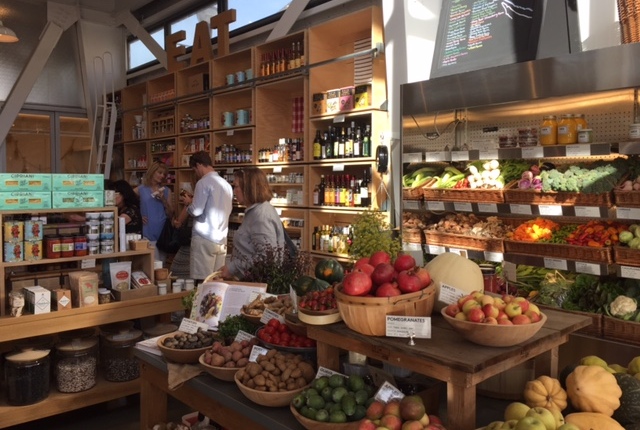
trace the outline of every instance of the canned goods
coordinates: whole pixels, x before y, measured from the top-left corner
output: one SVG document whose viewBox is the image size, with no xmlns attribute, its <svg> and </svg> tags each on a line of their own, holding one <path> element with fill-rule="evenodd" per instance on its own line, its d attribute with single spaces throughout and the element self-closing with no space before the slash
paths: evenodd
<svg viewBox="0 0 640 430">
<path fill-rule="evenodd" d="M 114 247 L 114 241 L 112 240 L 103 240 L 101 241 L 100 242 L 100 254 L 108 254 L 113 253 L 115 252 Z"/>
<path fill-rule="evenodd" d="M 88 255 L 96 255 L 100 253 L 100 242 L 97 240 L 91 240 L 87 242 L 87 245 Z"/>
<path fill-rule="evenodd" d="M 579 131 L 578 132 L 578 142 L 581 143 L 592 143 L 593 141 L 593 130 L 589 129 L 583 129 Z"/>
</svg>

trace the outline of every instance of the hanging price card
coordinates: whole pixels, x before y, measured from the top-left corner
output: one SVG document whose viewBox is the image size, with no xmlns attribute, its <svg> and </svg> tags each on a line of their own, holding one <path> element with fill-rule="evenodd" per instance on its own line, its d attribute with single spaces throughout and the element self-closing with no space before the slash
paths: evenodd
<svg viewBox="0 0 640 430">
<path fill-rule="evenodd" d="M 524 159 L 536 159 L 543 158 L 544 156 L 544 151 L 543 147 L 527 147 L 525 148 L 521 148 L 521 157 Z"/>
<path fill-rule="evenodd" d="M 408 251 L 420 251 L 422 250 L 422 246 L 420 245 L 422 244 L 409 242 L 410 243 L 404 243 L 403 246 L 403 250 Z"/>
<path fill-rule="evenodd" d="M 345 165 L 343 164 L 334 164 L 332 170 L 335 172 L 340 172 L 344 171 Z"/>
<path fill-rule="evenodd" d="M 556 205 L 539 205 L 538 207 L 539 213 L 540 215 L 545 216 L 561 216 L 563 215 L 563 211 L 562 206 Z"/>
<path fill-rule="evenodd" d="M 449 252 L 459 255 L 466 258 L 468 257 L 468 251 L 464 249 L 453 248 L 449 248 Z"/>
<path fill-rule="evenodd" d="M 598 218 L 601 216 L 600 213 L 600 208 L 598 207 L 580 206 L 575 206 L 574 208 L 575 214 L 576 216 L 581 217 L 589 217 Z"/>
<path fill-rule="evenodd" d="M 473 211 L 471 203 L 461 202 L 454 202 L 454 210 L 458 212 L 471 212 Z"/>
<path fill-rule="evenodd" d="M 510 204 L 510 212 L 513 214 L 528 215 L 532 215 L 532 210 L 530 205 L 514 204 Z"/>
<path fill-rule="evenodd" d="M 273 168 L 273 172 L 276 173 L 281 173 L 282 171 L 282 166 L 276 166 Z"/>
<path fill-rule="evenodd" d="M 488 261 L 497 262 L 502 262 L 504 258 L 503 254 L 498 252 L 494 252 L 484 251 L 484 259 Z"/>
<path fill-rule="evenodd" d="M 617 210 L 617 218 L 622 219 L 636 220 L 640 219 L 640 208 L 639 208 L 618 207 Z"/>
<path fill-rule="evenodd" d="M 469 159 L 469 151 L 451 151 L 451 161 L 468 161 Z"/>
<path fill-rule="evenodd" d="M 565 152 L 567 157 L 582 157 L 591 155 L 591 149 L 590 145 L 586 144 L 575 144 L 571 145 L 567 145 L 565 148 Z"/>
<path fill-rule="evenodd" d="M 397 337 L 408 338 L 412 337 L 421 338 L 431 338 L 431 317 L 425 317 L 393 315 L 386 315 L 386 336 L 391 337 Z"/>
<path fill-rule="evenodd" d="M 387 403 L 392 399 L 400 399 L 404 397 L 404 394 L 397 388 L 387 381 L 385 381 L 380 387 L 373 398 L 383 403 Z"/>
<path fill-rule="evenodd" d="M 427 201 L 427 209 L 431 211 L 443 211 L 445 210 L 445 206 L 444 202 L 433 201 L 429 201 L 428 203 Z"/>
<path fill-rule="evenodd" d="M 482 160 L 490 160 L 497 159 L 499 158 L 498 154 L 498 150 L 484 150 L 479 152 L 479 159 Z"/>
<path fill-rule="evenodd" d="M 478 203 L 478 209 L 480 212 L 491 213 L 497 213 L 498 209 L 497 204 L 493 203 Z"/>
<path fill-rule="evenodd" d="M 575 262 L 576 272 L 594 275 L 600 276 L 602 274 L 601 272 L 601 268 L 599 264 L 583 262 Z"/>
<path fill-rule="evenodd" d="M 466 292 L 462 290 L 456 288 L 447 284 L 441 283 L 438 297 L 438 301 L 440 301 L 447 304 L 456 303 L 458 299 L 466 294 Z"/>
<path fill-rule="evenodd" d="M 429 162 L 450 161 L 451 157 L 449 152 L 439 151 L 441 152 L 426 152 L 425 155 L 425 161 Z"/>
<path fill-rule="evenodd" d="M 403 154 L 403 163 L 418 163 L 422 162 L 422 153 L 407 153 Z"/>
<path fill-rule="evenodd" d="M 234 134 L 234 130 L 228 130 L 226 134 L 228 136 L 233 136 Z"/>
<path fill-rule="evenodd" d="M 620 266 L 620 273 L 622 277 L 627 278 L 636 279 L 640 279 L 640 267 Z"/>
<path fill-rule="evenodd" d="M 568 270 L 568 266 L 566 260 L 551 258 L 544 258 L 544 267 L 546 268 L 560 270 Z"/>
<path fill-rule="evenodd" d="M 437 255 L 446 252 L 446 251 L 445 247 L 436 245 L 428 245 L 429 254 Z"/>
<path fill-rule="evenodd" d="M 409 210 L 419 210 L 420 208 L 420 202 L 416 200 L 404 200 L 403 203 L 404 209 Z"/>
</svg>

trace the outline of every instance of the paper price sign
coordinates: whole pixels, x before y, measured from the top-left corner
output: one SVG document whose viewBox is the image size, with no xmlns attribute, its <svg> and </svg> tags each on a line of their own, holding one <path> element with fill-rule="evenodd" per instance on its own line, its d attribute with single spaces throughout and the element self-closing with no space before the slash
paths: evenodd
<svg viewBox="0 0 640 430">
<path fill-rule="evenodd" d="M 320 366 L 317 371 L 316 378 L 317 379 L 323 376 L 329 377 L 335 374 L 337 374 L 342 375 L 346 377 L 347 376 L 340 373 L 341 372 L 334 371 L 325 367 Z"/>
<path fill-rule="evenodd" d="M 514 204 L 510 204 L 510 212 L 513 214 L 528 215 L 532 215 L 532 210 L 530 205 Z"/>
<path fill-rule="evenodd" d="M 284 324 L 285 320 L 283 316 L 269 309 L 266 309 L 263 311 L 263 315 L 260 320 L 260 323 L 265 324 L 267 324 L 270 320 L 274 318 L 278 320 L 280 323 Z"/>
<path fill-rule="evenodd" d="M 590 145 L 584 144 L 575 144 L 571 145 L 567 145 L 565 148 L 567 158 L 568 157 L 582 157 L 591 155 L 591 150 Z"/>
<path fill-rule="evenodd" d="M 446 252 L 446 250 L 444 246 L 434 245 L 428 245 L 429 254 L 437 255 Z"/>
<path fill-rule="evenodd" d="M 276 173 L 280 173 L 282 172 L 282 168 L 281 166 L 277 166 L 273 168 L 273 172 Z"/>
<path fill-rule="evenodd" d="M 620 219 L 626 219 L 635 220 L 640 219 L 640 209 L 636 208 L 617 207 L 617 217 Z"/>
<path fill-rule="evenodd" d="M 544 258 L 544 267 L 546 268 L 560 270 L 568 270 L 568 266 L 566 260 L 550 258 Z"/>
<path fill-rule="evenodd" d="M 243 340 L 249 341 L 255 337 L 249 333 L 246 332 L 242 330 L 239 330 L 234 340 L 234 341 L 239 342 L 245 341 Z"/>
<path fill-rule="evenodd" d="M 388 382 L 384 382 L 379 389 L 373 399 L 386 403 L 393 399 L 401 399 L 405 396 L 400 390 Z"/>
<path fill-rule="evenodd" d="M 445 206 L 444 202 L 438 201 L 429 201 L 428 203 L 427 201 L 427 206 L 428 210 L 433 211 L 443 211 L 445 210 Z"/>
<path fill-rule="evenodd" d="M 588 217 L 599 218 L 600 216 L 600 208 L 598 207 L 579 206 L 575 206 L 574 208 L 575 214 L 576 216 L 581 217 Z"/>
<path fill-rule="evenodd" d="M 81 267 L 82 269 L 95 268 L 96 264 L 96 260 L 94 259 L 83 259 L 85 260 L 81 260 Z"/>
<path fill-rule="evenodd" d="M 521 151 L 521 157 L 524 159 L 532 159 L 543 158 L 544 154 L 544 151 L 542 147 L 532 147 L 528 148 L 522 148 Z"/>
<path fill-rule="evenodd" d="M 207 331 L 209 328 L 208 324 L 199 322 L 188 318 L 183 318 L 179 327 L 179 331 L 181 331 L 186 333 L 193 334 L 197 332 L 199 327 Z"/>
<path fill-rule="evenodd" d="M 461 202 L 454 202 L 454 210 L 458 212 L 472 212 L 472 205 L 471 203 Z"/>
<path fill-rule="evenodd" d="M 484 160 L 488 160 L 497 159 L 499 158 L 497 150 L 482 150 L 484 151 L 479 151 L 479 159 Z"/>
<path fill-rule="evenodd" d="M 420 206 L 419 201 L 415 200 L 404 200 L 403 202 L 405 210 L 419 210 L 420 208 Z"/>
<path fill-rule="evenodd" d="M 452 286 L 442 283 L 441 282 L 438 300 L 447 304 L 456 303 L 458 299 L 466 294 L 465 291 L 460 290 Z"/>
<path fill-rule="evenodd" d="M 391 337 L 397 337 L 408 338 L 412 337 L 421 338 L 431 338 L 431 318 L 429 317 L 406 316 L 394 315 L 386 315 L 386 336 Z"/>
<path fill-rule="evenodd" d="M 467 151 L 452 151 L 451 154 L 451 160 L 454 161 L 468 161 L 469 159 L 469 152 Z"/>
<path fill-rule="evenodd" d="M 248 361 L 252 362 L 256 362 L 259 356 L 261 355 L 265 355 L 268 353 L 269 349 L 256 345 L 254 345 L 250 353 L 250 355 Z"/>
<path fill-rule="evenodd" d="M 480 212 L 491 213 L 497 213 L 498 209 L 497 204 L 491 203 L 478 203 L 478 209 Z"/>
<path fill-rule="evenodd" d="M 422 162 L 422 153 L 406 153 L 404 154 L 403 155 L 403 162 L 406 163 L 418 163 Z"/>
<path fill-rule="evenodd" d="M 484 251 L 484 256 L 485 260 L 495 262 L 502 262 L 504 258 L 503 254 L 498 252 L 496 252 Z"/>
<path fill-rule="evenodd" d="M 600 276 L 601 274 L 601 268 L 599 264 L 590 263 L 582 262 L 575 262 L 576 272 L 594 275 Z"/>
<path fill-rule="evenodd" d="M 345 167 L 345 165 L 343 164 L 334 164 L 332 170 L 335 172 L 343 172 Z"/>
<path fill-rule="evenodd" d="M 640 267 L 621 266 L 620 269 L 621 276 L 625 278 L 638 279 L 640 279 Z"/>
<path fill-rule="evenodd" d="M 459 255 L 463 257 L 468 258 L 468 254 L 467 250 L 455 248 L 449 248 L 449 252 Z"/>
<path fill-rule="evenodd" d="M 450 153 L 441 151 L 439 152 L 426 152 L 425 155 L 425 161 L 429 162 L 448 161 L 449 161 L 449 154 Z"/>
<path fill-rule="evenodd" d="M 539 205 L 538 207 L 539 213 L 540 215 L 547 216 L 561 216 L 563 215 L 563 211 L 562 206 L 556 205 Z"/>
</svg>

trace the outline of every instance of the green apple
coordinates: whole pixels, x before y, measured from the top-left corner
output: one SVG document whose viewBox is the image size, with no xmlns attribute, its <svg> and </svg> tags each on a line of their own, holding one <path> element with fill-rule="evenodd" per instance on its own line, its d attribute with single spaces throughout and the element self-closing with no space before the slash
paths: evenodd
<svg viewBox="0 0 640 430">
<path fill-rule="evenodd" d="M 507 422 L 506 420 L 500 429 L 501 430 L 513 430 L 515 429 L 518 422 L 518 420 L 508 420 Z"/>
<path fill-rule="evenodd" d="M 518 420 L 526 416 L 527 412 L 531 409 L 528 405 L 522 402 L 512 402 L 505 408 L 504 417 L 504 421 L 514 420 Z"/>
<path fill-rule="evenodd" d="M 554 407 L 549 409 L 551 411 L 555 418 L 556 424 L 556 428 L 561 426 L 561 425 L 565 423 L 563 414 L 562 413 L 558 408 Z"/>
<path fill-rule="evenodd" d="M 511 318 L 522 314 L 522 309 L 519 303 L 515 302 L 511 302 L 507 303 L 504 309 L 504 312 Z"/>
<path fill-rule="evenodd" d="M 547 430 L 546 426 L 538 417 L 530 416 L 526 416 L 518 421 L 517 426 L 516 424 L 515 430 Z"/>
<path fill-rule="evenodd" d="M 569 423 L 565 423 L 557 428 L 557 430 L 581 430 L 576 426 L 574 425 Z"/>
<path fill-rule="evenodd" d="M 503 421 L 493 421 L 483 428 L 485 430 L 502 430 L 502 427 L 504 423 Z"/>
<path fill-rule="evenodd" d="M 532 417 L 536 418 L 544 424 L 547 430 L 555 430 L 557 426 L 556 423 L 556 418 L 550 410 L 543 407 L 533 407 L 527 412 L 526 417 Z"/>
</svg>

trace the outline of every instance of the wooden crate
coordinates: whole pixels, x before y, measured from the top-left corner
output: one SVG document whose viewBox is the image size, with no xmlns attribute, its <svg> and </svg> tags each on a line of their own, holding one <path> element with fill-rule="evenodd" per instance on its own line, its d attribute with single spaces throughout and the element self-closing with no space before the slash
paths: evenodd
<svg viewBox="0 0 640 430">
<path fill-rule="evenodd" d="M 585 327 L 579 330 L 578 329 L 578 333 L 594 337 L 602 338 L 604 331 L 604 315 L 586 312 L 574 311 L 562 309 L 555 307 L 544 305 L 539 304 L 535 304 L 544 312 L 545 309 L 556 310 L 561 310 L 559 311 L 585 316 L 591 318 L 592 322 L 591 325 Z"/>
<path fill-rule="evenodd" d="M 606 339 L 619 341 L 630 344 L 636 345 L 640 345 L 640 323 L 632 321 L 628 321 L 604 315 L 603 318 L 603 337 Z"/>
<path fill-rule="evenodd" d="M 135 288 L 132 288 L 128 290 L 111 290 L 114 296 L 116 301 L 124 301 L 142 298 L 147 297 L 154 296 L 158 294 L 158 290 L 156 284 L 152 284 L 147 286 Z"/>
<path fill-rule="evenodd" d="M 504 239 L 504 249 L 506 253 L 511 253 L 544 257 L 599 263 L 604 263 L 608 264 L 613 262 L 613 251 L 611 247 L 602 247 L 602 248 L 564 244 L 554 244 L 516 241 Z"/>
</svg>

